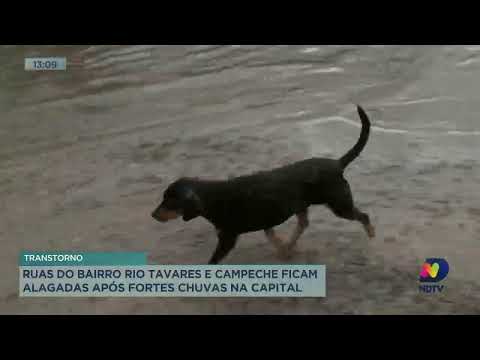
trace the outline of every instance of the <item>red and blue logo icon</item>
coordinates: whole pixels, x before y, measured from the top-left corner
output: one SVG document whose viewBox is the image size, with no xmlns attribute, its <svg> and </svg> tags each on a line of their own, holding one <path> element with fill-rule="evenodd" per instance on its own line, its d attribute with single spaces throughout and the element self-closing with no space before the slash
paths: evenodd
<svg viewBox="0 0 480 360">
<path fill-rule="evenodd" d="M 436 283 L 446 278 L 449 272 L 449 266 L 448 262 L 444 259 L 440 258 L 427 258 L 422 266 L 420 273 L 419 281 L 422 282 Z"/>
</svg>

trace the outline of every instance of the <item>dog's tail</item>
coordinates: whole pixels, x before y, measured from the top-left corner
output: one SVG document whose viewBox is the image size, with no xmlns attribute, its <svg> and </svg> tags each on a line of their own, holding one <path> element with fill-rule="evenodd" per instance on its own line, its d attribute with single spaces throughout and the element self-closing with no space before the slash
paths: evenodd
<svg viewBox="0 0 480 360">
<path fill-rule="evenodd" d="M 357 104 L 357 109 L 362 125 L 360 136 L 356 144 L 344 155 L 339 159 L 340 164 L 344 170 L 358 155 L 359 155 L 364 148 L 368 140 L 370 131 L 370 122 L 368 117 L 364 110 Z"/>
</svg>

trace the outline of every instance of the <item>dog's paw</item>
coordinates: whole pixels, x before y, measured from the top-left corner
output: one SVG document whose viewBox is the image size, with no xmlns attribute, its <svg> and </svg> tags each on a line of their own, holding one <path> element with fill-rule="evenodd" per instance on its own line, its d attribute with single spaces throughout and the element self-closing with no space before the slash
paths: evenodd
<svg viewBox="0 0 480 360">
<path fill-rule="evenodd" d="M 280 260 L 288 260 L 292 258 L 294 254 L 293 247 L 292 247 L 287 244 L 284 245 L 278 249 L 278 256 Z"/>
<path fill-rule="evenodd" d="M 374 238 L 375 236 L 375 229 L 373 225 L 369 224 L 370 225 L 365 226 L 365 229 L 369 238 Z"/>
</svg>

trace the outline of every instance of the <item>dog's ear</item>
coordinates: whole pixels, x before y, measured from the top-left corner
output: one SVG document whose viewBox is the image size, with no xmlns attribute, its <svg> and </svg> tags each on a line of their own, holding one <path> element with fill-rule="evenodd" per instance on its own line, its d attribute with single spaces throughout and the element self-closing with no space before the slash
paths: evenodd
<svg viewBox="0 0 480 360">
<path fill-rule="evenodd" d="M 200 215 L 202 211 L 202 206 L 201 201 L 197 194 L 190 188 L 185 191 L 183 206 L 183 220 L 188 221 Z"/>
</svg>

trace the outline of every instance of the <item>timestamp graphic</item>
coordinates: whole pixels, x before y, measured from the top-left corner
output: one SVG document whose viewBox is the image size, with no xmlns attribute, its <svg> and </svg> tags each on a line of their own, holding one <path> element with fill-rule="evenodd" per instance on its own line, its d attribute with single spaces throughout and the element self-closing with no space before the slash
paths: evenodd
<svg viewBox="0 0 480 360">
<path fill-rule="evenodd" d="M 67 61 L 65 57 L 33 57 L 29 58 L 25 58 L 25 71 L 53 71 L 66 70 Z"/>
</svg>

